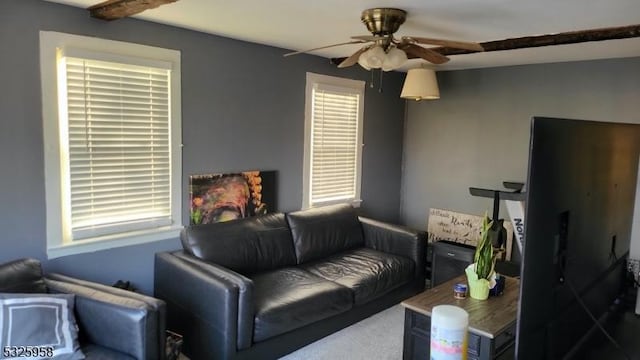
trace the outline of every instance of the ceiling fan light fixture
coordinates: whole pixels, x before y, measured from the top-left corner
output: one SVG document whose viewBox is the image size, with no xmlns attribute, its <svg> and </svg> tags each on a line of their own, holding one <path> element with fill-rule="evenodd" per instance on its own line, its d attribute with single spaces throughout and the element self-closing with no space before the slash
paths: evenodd
<svg viewBox="0 0 640 360">
<path fill-rule="evenodd" d="M 361 57 L 364 56 L 366 57 L 366 64 L 371 68 L 381 68 L 383 64 L 386 54 L 384 50 L 380 45 L 376 45 L 362 54 Z"/>
<path fill-rule="evenodd" d="M 388 51 L 383 62 L 382 67 L 383 71 L 390 71 L 398 68 L 405 64 L 408 60 L 407 56 L 405 52 L 395 47 L 391 47 Z"/>
<path fill-rule="evenodd" d="M 440 95 L 436 76 L 434 70 L 425 68 L 417 68 L 408 70 L 401 94 L 401 98 L 419 101 L 422 100 L 430 100 L 439 99 Z"/>
<path fill-rule="evenodd" d="M 365 51 L 359 56 L 358 60 L 358 64 L 366 70 L 368 71 L 372 68 L 369 63 L 369 59 L 367 55 L 367 51 Z"/>
</svg>

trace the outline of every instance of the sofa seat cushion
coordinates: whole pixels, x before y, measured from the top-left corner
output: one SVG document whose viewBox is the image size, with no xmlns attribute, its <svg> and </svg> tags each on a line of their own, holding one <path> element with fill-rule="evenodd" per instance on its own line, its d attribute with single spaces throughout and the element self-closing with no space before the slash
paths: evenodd
<svg viewBox="0 0 640 360">
<path fill-rule="evenodd" d="M 254 324 L 254 342 L 258 342 L 349 310 L 353 303 L 353 295 L 349 289 L 300 269 L 296 268 L 285 268 L 256 275 L 252 277 L 254 284 L 255 313 Z"/>
<path fill-rule="evenodd" d="M 85 360 L 135 360 L 135 358 L 129 355 L 118 352 L 107 348 L 92 344 L 87 344 L 80 347 L 85 355 Z"/>
<path fill-rule="evenodd" d="M 300 266 L 311 273 L 349 288 L 354 294 L 354 301 L 356 305 L 367 303 L 410 281 L 413 277 L 415 263 L 410 259 L 399 256 L 381 252 L 367 248 L 360 248 L 340 253 L 316 262 Z"/>
</svg>

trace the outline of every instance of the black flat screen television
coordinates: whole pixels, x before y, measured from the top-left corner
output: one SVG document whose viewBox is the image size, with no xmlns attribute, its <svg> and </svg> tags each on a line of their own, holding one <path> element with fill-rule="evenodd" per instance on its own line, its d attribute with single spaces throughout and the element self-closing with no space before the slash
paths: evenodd
<svg viewBox="0 0 640 360">
<path fill-rule="evenodd" d="M 624 284 L 625 262 L 629 252 L 640 154 L 640 125 L 534 117 L 532 121 L 525 210 L 525 234 L 522 258 L 520 298 L 516 339 L 516 353 L 519 360 L 561 359 L 574 357 L 577 347 L 595 325 L 578 300 L 582 301 L 596 318 L 603 316 L 621 293 Z"/>
</svg>

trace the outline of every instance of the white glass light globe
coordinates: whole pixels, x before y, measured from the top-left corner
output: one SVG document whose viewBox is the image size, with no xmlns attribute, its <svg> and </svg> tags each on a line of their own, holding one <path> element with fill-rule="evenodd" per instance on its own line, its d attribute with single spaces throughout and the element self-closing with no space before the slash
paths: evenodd
<svg viewBox="0 0 640 360">
<path fill-rule="evenodd" d="M 367 57 L 367 63 L 370 68 L 381 68 L 386 55 L 382 47 L 378 46 L 374 46 L 374 47 L 366 51 L 365 53 Z"/>
<path fill-rule="evenodd" d="M 369 51 L 365 51 L 360 55 L 358 60 L 358 64 L 366 70 L 371 70 L 371 67 L 368 62 L 368 58 L 367 53 Z"/>
<path fill-rule="evenodd" d="M 396 69 L 400 67 L 405 64 L 408 60 L 407 56 L 405 52 L 395 47 L 391 47 L 387 52 L 385 60 L 383 64 L 383 71 L 385 67 L 390 69 L 385 71 Z"/>
<path fill-rule="evenodd" d="M 384 61 L 383 62 L 382 66 L 382 70 L 386 72 L 393 70 L 394 70 L 394 68 L 390 61 L 388 56 L 386 56 Z"/>
</svg>

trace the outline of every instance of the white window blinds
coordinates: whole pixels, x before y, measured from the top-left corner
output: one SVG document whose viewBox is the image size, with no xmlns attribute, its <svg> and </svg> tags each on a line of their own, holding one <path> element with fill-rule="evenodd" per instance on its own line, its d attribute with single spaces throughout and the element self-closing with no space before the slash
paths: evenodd
<svg viewBox="0 0 640 360">
<path fill-rule="evenodd" d="M 361 141 L 360 132 L 362 94 L 358 90 L 320 84 L 314 84 L 312 92 L 311 118 L 310 175 L 309 206 L 342 201 L 355 200 L 359 197 L 359 169 Z"/>
<path fill-rule="evenodd" d="M 74 240 L 119 232 L 163 226 L 171 223 L 170 91 L 170 71 L 167 69 L 71 57 L 64 57 L 63 61 L 65 72 L 67 104 L 68 158 L 68 197 L 70 201 L 71 233 Z"/>
</svg>

